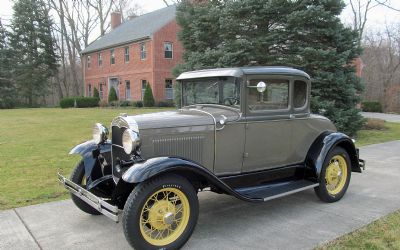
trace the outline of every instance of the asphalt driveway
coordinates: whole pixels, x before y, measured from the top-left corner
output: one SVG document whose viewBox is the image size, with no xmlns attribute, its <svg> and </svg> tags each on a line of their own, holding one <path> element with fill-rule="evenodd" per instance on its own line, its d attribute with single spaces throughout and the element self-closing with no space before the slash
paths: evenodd
<svg viewBox="0 0 400 250">
<path fill-rule="evenodd" d="M 361 174 L 353 174 L 349 189 L 345 197 L 337 203 L 329 204 L 320 202 L 311 190 L 274 200 L 261 204 L 247 203 L 228 196 L 205 193 L 200 193 L 200 214 L 198 224 L 194 233 L 183 249 L 310 249 L 354 230 L 400 208 L 400 196 L 398 192 L 400 188 L 400 140 L 388 143 L 366 146 L 361 149 L 361 157 L 367 160 L 367 170 Z M 70 200 L 54 202 L 9 210 L 0 212 L 0 249 L 130 249 L 124 238 L 121 225 L 114 223 L 103 216 L 89 216 L 77 210 Z"/>
</svg>

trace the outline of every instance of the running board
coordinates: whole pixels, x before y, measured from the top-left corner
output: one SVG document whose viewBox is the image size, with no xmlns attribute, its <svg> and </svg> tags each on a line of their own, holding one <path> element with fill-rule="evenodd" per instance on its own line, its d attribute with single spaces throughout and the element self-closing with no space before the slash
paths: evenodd
<svg viewBox="0 0 400 250">
<path fill-rule="evenodd" d="M 305 180 L 298 180 L 294 181 L 272 184 L 253 187 L 235 189 L 235 191 L 241 195 L 254 200 L 261 200 L 266 201 L 281 197 L 319 186 L 319 184 L 311 181 Z"/>
</svg>

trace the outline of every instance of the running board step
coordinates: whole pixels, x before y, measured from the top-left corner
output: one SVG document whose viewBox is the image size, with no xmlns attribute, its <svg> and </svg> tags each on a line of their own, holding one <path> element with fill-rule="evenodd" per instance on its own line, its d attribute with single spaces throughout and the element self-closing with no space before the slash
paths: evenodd
<svg viewBox="0 0 400 250">
<path fill-rule="evenodd" d="M 297 180 L 295 181 L 285 182 L 260 186 L 234 189 L 235 191 L 242 195 L 251 199 L 255 199 L 267 201 L 273 199 L 281 197 L 288 195 L 318 186 L 319 184 L 311 181 L 305 180 Z"/>
</svg>

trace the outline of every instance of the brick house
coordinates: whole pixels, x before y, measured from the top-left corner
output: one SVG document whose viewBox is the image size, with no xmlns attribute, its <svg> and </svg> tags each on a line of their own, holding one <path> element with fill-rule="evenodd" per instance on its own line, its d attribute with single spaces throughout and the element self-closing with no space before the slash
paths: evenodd
<svg viewBox="0 0 400 250">
<path fill-rule="evenodd" d="M 171 72 L 175 65 L 181 61 L 183 49 L 176 36 L 179 28 L 175 20 L 175 6 L 171 6 L 159 10 L 136 17 L 132 17 L 128 21 L 121 23 L 121 13 L 112 13 L 111 18 L 111 31 L 92 43 L 82 51 L 83 73 L 86 96 L 92 96 L 94 87 L 96 87 L 99 91 L 101 99 L 107 100 L 109 90 L 112 86 L 116 89 L 119 100 L 130 100 L 135 101 L 142 100 L 145 86 L 149 83 L 152 88 L 154 97 L 156 101 L 173 100 L 173 89 L 172 87 L 174 79 Z"/>
</svg>

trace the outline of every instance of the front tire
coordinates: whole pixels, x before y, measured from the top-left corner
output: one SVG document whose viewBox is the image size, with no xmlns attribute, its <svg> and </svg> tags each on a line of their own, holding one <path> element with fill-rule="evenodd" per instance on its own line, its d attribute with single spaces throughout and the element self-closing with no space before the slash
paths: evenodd
<svg viewBox="0 0 400 250">
<path fill-rule="evenodd" d="M 71 181 L 83 187 L 84 188 L 86 188 L 86 179 L 84 166 L 84 162 L 80 161 L 77 165 L 73 171 L 71 175 Z M 71 193 L 71 198 L 75 205 L 81 210 L 86 213 L 93 215 L 100 215 L 101 213 L 96 210 L 92 207 Z"/>
<path fill-rule="evenodd" d="M 199 208 L 198 199 L 194 188 L 187 179 L 176 175 L 166 175 L 146 181 L 137 185 L 128 198 L 125 205 L 122 219 L 125 237 L 131 246 L 136 249 L 179 249 L 185 244 L 191 235 L 197 223 Z"/>
<path fill-rule="evenodd" d="M 322 201 L 331 203 L 340 200 L 344 195 L 349 185 L 351 176 L 351 164 L 349 156 L 346 150 L 340 147 L 335 147 L 327 156 L 325 160 L 321 171 L 320 178 L 320 185 L 314 189 L 316 194 Z"/>
</svg>

